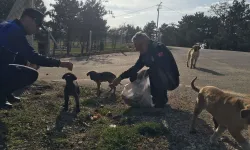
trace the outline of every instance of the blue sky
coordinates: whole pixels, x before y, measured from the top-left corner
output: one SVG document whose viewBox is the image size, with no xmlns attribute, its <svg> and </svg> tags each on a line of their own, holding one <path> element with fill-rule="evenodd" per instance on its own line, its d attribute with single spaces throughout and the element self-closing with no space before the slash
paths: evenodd
<svg viewBox="0 0 250 150">
<path fill-rule="evenodd" d="M 157 6 L 153 6 L 159 4 L 160 2 L 161 1 L 163 6 L 161 7 L 160 12 L 159 22 L 159 26 L 163 23 L 172 23 L 172 22 L 176 23 L 181 19 L 183 15 L 188 14 L 193 14 L 198 11 L 207 12 L 212 4 L 218 3 L 220 0 L 108 0 L 108 2 L 104 3 L 107 9 L 113 11 L 114 15 L 118 17 L 113 18 L 109 15 L 105 16 L 105 20 L 106 18 L 109 26 L 113 27 L 117 27 L 122 24 L 126 23 L 127 24 L 132 24 L 136 26 L 143 26 L 148 22 L 152 21 L 153 19 L 156 23 L 157 17 Z M 49 4 L 54 2 L 54 0 L 44 0 L 45 4 L 48 8 L 49 9 L 51 9 L 49 5 Z M 140 12 L 128 14 L 126 14 L 137 10 L 142 10 Z M 143 10 L 144 8 L 149 8 L 147 7 L 151 7 L 151 8 Z M 250 0 L 247 0 L 247 2 L 250 2 Z M 122 15 L 122 16 L 119 17 L 119 15 Z M 227 0 L 230 1 L 232 0 Z"/>
</svg>

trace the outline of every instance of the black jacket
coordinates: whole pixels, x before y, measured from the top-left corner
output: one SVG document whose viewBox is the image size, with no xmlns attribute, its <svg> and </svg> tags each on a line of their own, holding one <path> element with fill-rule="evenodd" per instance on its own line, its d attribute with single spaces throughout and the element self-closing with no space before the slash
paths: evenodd
<svg viewBox="0 0 250 150">
<path fill-rule="evenodd" d="M 178 68 L 175 60 L 171 52 L 164 44 L 150 40 L 148 47 L 148 51 L 144 54 L 141 54 L 138 59 L 134 66 L 133 66 L 126 71 L 124 72 L 120 75 L 121 79 L 129 78 L 135 74 L 145 66 L 146 66 L 153 69 L 157 67 L 158 67 L 167 72 L 172 74 L 173 76 L 178 77 L 180 76 Z"/>
</svg>

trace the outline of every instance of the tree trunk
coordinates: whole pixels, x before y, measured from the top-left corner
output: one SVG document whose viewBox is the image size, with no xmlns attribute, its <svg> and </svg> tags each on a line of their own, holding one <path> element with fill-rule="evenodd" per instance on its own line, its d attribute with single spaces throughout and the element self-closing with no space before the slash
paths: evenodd
<svg viewBox="0 0 250 150">
<path fill-rule="evenodd" d="M 79 43 L 81 44 L 81 55 L 83 55 L 84 51 L 84 42 Z"/>
<path fill-rule="evenodd" d="M 67 41 L 67 55 L 71 54 L 70 53 L 70 43 L 71 42 Z"/>
<path fill-rule="evenodd" d="M 66 43 L 67 41 L 67 55 L 71 54 L 70 53 L 71 48 L 70 35 L 70 29 L 68 27 L 67 39 Z"/>
<path fill-rule="evenodd" d="M 89 52 L 89 41 L 87 41 L 86 50 L 86 52 Z"/>
<path fill-rule="evenodd" d="M 55 56 L 56 45 L 57 44 L 53 43 L 53 54 L 51 55 Z"/>
<path fill-rule="evenodd" d="M 116 49 L 117 38 L 115 38 L 114 45 L 114 49 Z"/>
</svg>

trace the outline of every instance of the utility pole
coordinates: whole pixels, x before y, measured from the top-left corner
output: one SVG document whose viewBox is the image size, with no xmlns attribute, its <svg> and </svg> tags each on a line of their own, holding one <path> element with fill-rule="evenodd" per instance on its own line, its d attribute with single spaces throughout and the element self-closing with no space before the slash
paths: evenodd
<svg viewBox="0 0 250 150">
<path fill-rule="evenodd" d="M 161 1 L 159 5 L 158 3 L 157 12 L 158 10 L 157 21 L 157 26 L 156 37 L 158 40 L 158 29 L 159 15 L 159 11 L 161 7 L 162 2 Z"/>
</svg>

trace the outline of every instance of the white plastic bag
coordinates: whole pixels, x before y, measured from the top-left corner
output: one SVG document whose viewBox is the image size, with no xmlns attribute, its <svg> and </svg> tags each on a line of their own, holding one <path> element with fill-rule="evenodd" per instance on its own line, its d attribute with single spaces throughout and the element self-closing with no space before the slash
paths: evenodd
<svg viewBox="0 0 250 150">
<path fill-rule="evenodd" d="M 122 98 L 127 105 L 134 107 L 151 107 L 155 106 L 153 105 L 151 93 L 150 88 L 150 84 L 149 77 L 145 77 L 140 80 L 137 80 L 131 83 L 126 84 L 121 94 L 122 96 Z"/>
</svg>

